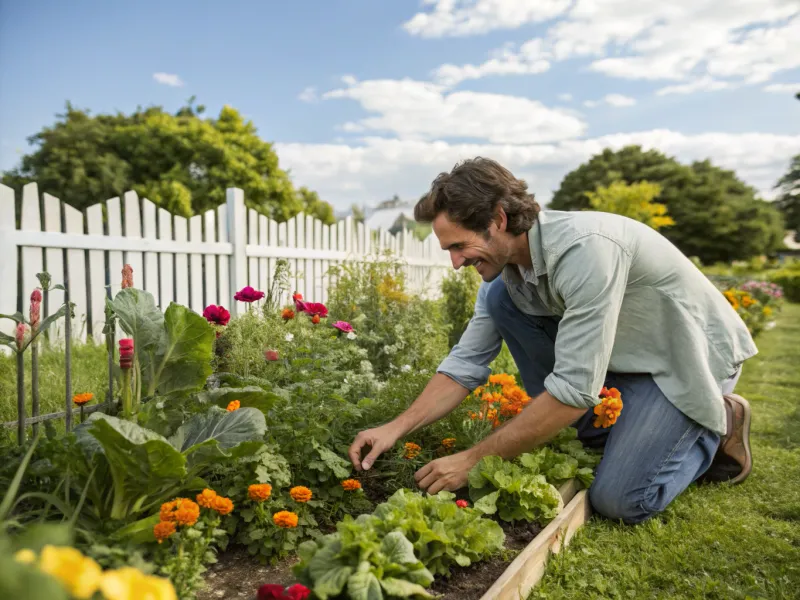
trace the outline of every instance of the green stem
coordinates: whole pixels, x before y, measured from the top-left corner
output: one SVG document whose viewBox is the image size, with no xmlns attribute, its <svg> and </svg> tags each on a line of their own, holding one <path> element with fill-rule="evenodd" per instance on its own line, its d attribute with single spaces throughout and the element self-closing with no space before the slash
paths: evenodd
<svg viewBox="0 0 800 600">
<path fill-rule="evenodd" d="M 17 399 L 18 421 L 18 445 L 23 446 L 25 442 L 25 421 L 26 417 L 24 377 L 24 355 L 22 351 L 17 351 Z"/>
<path fill-rule="evenodd" d="M 32 366 L 31 372 L 32 378 L 31 384 L 32 396 L 32 417 L 36 417 L 39 416 L 39 404 L 40 400 L 39 389 L 39 366 L 38 341 L 33 341 L 31 350 Z M 33 436 L 36 437 L 39 432 L 39 423 L 33 423 Z"/>
<path fill-rule="evenodd" d="M 126 419 L 130 419 L 132 415 L 131 381 L 131 368 L 127 368 L 122 370 L 122 385 L 121 392 L 123 416 Z"/>
<path fill-rule="evenodd" d="M 67 306 L 65 317 L 65 373 L 66 377 L 65 394 L 65 404 L 66 410 L 65 427 L 67 432 L 71 431 L 72 425 L 72 391 L 71 368 L 72 325 L 72 304 L 67 296 L 66 306 Z"/>
</svg>

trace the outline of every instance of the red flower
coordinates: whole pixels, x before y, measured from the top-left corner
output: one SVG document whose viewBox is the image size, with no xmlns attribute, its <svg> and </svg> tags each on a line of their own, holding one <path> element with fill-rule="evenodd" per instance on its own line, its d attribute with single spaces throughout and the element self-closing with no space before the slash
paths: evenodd
<svg viewBox="0 0 800 600">
<path fill-rule="evenodd" d="M 246 286 L 240 290 L 234 295 L 234 299 L 238 301 L 246 302 L 251 303 L 259 300 L 265 297 L 265 293 L 257 290 L 250 286 Z"/>
<path fill-rule="evenodd" d="M 303 296 L 301 293 L 295 292 L 292 296 L 293 301 L 296 302 L 299 300 L 301 301 L 303 300 Z"/>
<path fill-rule="evenodd" d="M 288 308 L 286 308 L 282 310 L 281 317 L 285 320 L 289 320 L 293 319 L 295 315 L 294 311 Z"/>
<path fill-rule="evenodd" d="M 130 264 L 125 264 L 122 270 L 122 289 L 133 287 L 133 270 Z"/>
<path fill-rule="evenodd" d="M 222 306 L 219 306 L 211 304 L 204 309 L 203 316 L 208 322 L 216 325 L 225 326 L 227 325 L 230 319 L 230 312 Z"/>
<path fill-rule="evenodd" d="M 345 333 L 348 333 L 353 331 L 352 325 L 347 322 L 343 321 L 337 321 L 331 325 L 336 328 Z"/>
<path fill-rule="evenodd" d="M 466 508 L 468 507 L 468 503 L 466 500 L 460 499 L 456 501 L 456 505 L 460 508 Z"/>
<path fill-rule="evenodd" d="M 267 361 L 276 361 L 279 359 L 279 355 L 277 350 L 266 350 L 265 353 L 265 357 Z"/>
<path fill-rule="evenodd" d="M 323 303 L 309 303 L 305 302 L 300 299 L 296 299 L 295 304 L 297 311 L 306 313 L 312 316 L 317 315 L 324 318 L 328 316 L 328 309 Z"/>
<path fill-rule="evenodd" d="M 286 593 L 286 597 L 289 600 L 305 600 L 309 597 L 311 592 L 308 588 L 301 584 L 297 583 L 287 588 Z"/>
<path fill-rule="evenodd" d="M 27 334 L 27 326 L 23 323 L 18 323 L 16 330 L 16 336 L 15 334 L 17 346 L 20 352 L 24 343 L 26 332 Z"/>
<path fill-rule="evenodd" d="M 120 368 L 130 368 L 133 366 L 134 346 L 134 340 L 130 338 L 124 338 L 119 340 Z"/>
<path fill-rule="evenodd" d="M 311 320 L 313 324 L 318 324 L 320 321 L 320 316 L 317 314 L 315 314 L 312 318 L 312 320 Z"/>
<path fill-rule="evenodd" d="M 283 586 L 276 584 L 265 584 L 258 589 L 257 596 L 257 600 L 285 600 L 284 590 Z"/>
</svg>

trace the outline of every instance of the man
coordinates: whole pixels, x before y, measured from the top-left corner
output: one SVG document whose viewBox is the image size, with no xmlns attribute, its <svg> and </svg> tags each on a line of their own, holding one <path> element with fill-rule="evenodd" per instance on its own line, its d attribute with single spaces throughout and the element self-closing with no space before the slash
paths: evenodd
<svg viewBox="0 0 800 600">
<path fill-rule="evenodd" d="M 524 183 L 494 161 L 476 157 L 439 176 L 415 207 L 416 220 L 431 223 L 442 248 L 450 252 L 454 269 L 473 266 L 483 278 L 471 323 L 417 400 L 391 423 L 357 434 L 349 453 L 356 470 L 369 469 L 377 457 L 402 437 L 447 415 L 490 375 L 488 367 L 506 341 L 532 400 L 523 411 L 469 450 L 432 461 L 414 475 L 420 488 L 431 493 L 465 487 L 469 470 L 485 455 L 512 458 L 545 443 L 565 426 L 575 426 L 583 443 L 605 450 L 588 495 L 595 510 L 608 518 L 637 524 L 658 513 L 695 480 L 742 482 L 752 469 L 749 442 L 750 407 L 744 399 L 732 393 L 743 362 L 758 352 L 744 323 L 715 286 L 664 237 L 646 225 L 618 215 L 595 212 L 541 211 Z M 616 423 L 608 428 L 595 427 L 593 410 L 603 386 L 618 388 L 624 405 Z"/>
</svg>

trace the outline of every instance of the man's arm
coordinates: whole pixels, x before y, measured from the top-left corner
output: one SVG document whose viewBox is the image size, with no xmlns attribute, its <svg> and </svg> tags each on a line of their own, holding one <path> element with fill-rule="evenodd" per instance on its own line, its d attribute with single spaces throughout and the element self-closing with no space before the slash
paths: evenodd
<svg viewBox="0 0 800 600">
<path fill-rule="evenodd" d="M 491 284 L 482 283 L 479 289 L 472 318 L 458 343 L 454 346 L 424 390 L 411 406 L 391 422 L 383 426 L 360 432 L 349 449 L 349 456 L 356 470 L 369 469 L 380 454 L 390 448 L 403 436 L 442 418 L 454 410 L 474 388 L 485 382 L 489 374 L 488 364 L 496 357 L 502 347 L 502 339 L 495 327 L 486 307 L 486 294 Z M 361 452 L 366 445 L 372 448 L 362 462 Z"/>
</svg>

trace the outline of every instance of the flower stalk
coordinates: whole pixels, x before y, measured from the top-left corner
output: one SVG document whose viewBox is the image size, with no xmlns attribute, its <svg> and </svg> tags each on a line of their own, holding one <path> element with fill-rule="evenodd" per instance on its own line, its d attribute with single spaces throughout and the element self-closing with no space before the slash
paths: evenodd
<svg viewBox="0 0 800 600">
<path fill-rule="evenodd" d="M 134 359 L 134 341 L 130 338 L 124 338 L 119 340 L 119 355 L 120 353 L 119 365 L 122 372 L 122 382 L 121 393 L 123 417 L 130 420 L 134 413 L 131 384 L 132 370 Z"/>
<path fill-rule="evenodd" d="M 40 289 L 36 288 L 32 293 L 30 299 L 30 318 L 32 342 L 31 343 L 31 371 L 32 417 L 39 417 L 39 405 L 40 401 L 39 386 L 39 366 L 38 341 L 36 337 L 39 327 L 41 319 L 41 311 L 42 293 Z M 34 438 L 39 433 L 39 423 L 33 423 L 33 432 Z"/>
</svg>

